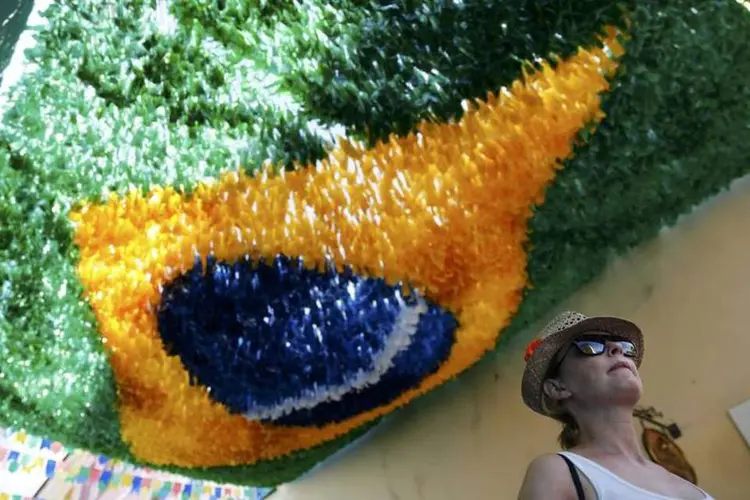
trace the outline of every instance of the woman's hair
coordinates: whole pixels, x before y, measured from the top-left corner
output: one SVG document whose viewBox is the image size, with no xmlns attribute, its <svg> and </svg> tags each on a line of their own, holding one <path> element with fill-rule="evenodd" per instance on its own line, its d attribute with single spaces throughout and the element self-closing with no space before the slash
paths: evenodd
<svg viewBox="0 0 750 500">
<path fill-rule="evenodd" d="M 568 450 L 577 446 L 580 444 L 580 428 L 573 415 L 560 406 L 558 402 L 552 403 L 548 406 L 555 407 L 552 416 L 562 424 L 562 429 L 558 437 L 558 442 L 563 450 Z M 558 377 L 561 363 L 566 350 L 562 348 L 556 355 L 551 366 L 546 375 L 545 379 Z"/>
<path fill-rule="evenodd" d="M 580 444 L 580 428 L 574 417 L 569 412 L 563 412 L 554 416 L 555 418 L 562 423 L 563 427 L 558 437 L 558 442 L 563 450 L 568 450 L 577 446 Z"/>
</svg>

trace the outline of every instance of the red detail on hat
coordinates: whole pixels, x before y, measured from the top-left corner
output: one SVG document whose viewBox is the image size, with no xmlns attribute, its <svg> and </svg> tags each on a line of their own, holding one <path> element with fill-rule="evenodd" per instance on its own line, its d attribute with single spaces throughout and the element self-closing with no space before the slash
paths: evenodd
<svg viewBox="0 0 750 500">
<path fill-rule="evenodd" d="M 542 339 L 535 339 L 529 343 L 526 349 L 524 357 L 524 361 L 527 363 L 533 353 L 542 343 Z"/>
</svg>

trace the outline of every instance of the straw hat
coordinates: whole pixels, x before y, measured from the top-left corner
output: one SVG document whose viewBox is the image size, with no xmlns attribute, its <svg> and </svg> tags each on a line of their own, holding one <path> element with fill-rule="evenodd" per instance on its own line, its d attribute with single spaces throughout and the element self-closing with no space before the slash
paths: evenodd
<svg viewBox="0 0 750 500">
<path fill-rule="evenodd" d="M 634 359 L 636 366 L 640 366 L 644 353 L 643 336 L 640 328 L 630 321 L 614 317 L 588 317 L 580 313 L 572 311 L 565 311 L 552 320 L 528 346 L 525 355 L 526 365 L 522 380 L 522 396 L 526 405 L 536 412 L 548 416 L 554 416 L 552 412 L 546 407 L 543 386 L 543 382 L 558 351 L 578 336 L 587 333 L 601 332 L 626 339 L 634 343 L 637 349 L 637 354 Z"/>
</svg>

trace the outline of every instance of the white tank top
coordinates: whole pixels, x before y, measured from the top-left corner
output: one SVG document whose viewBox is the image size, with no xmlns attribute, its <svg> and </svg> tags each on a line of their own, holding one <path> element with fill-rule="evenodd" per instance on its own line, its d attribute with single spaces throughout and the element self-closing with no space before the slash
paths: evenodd
<svg viewBox="0 0 750 500">
<path fill-rule="evenodd" d="M 599 464 L 580 455 L 570 452 L 558 452 L 570 460 L 582 474 L 586 476 L 595 491 L 598 500 L 631 500 L 635 499 L 644 500 L 677 500 L 677 499 L 652 492 L 646 490 L 626 481 Z M 697 489 L 704 494 L 704 500 L 715 500 L 704 491 L 696 486 Z"/>
</svg>

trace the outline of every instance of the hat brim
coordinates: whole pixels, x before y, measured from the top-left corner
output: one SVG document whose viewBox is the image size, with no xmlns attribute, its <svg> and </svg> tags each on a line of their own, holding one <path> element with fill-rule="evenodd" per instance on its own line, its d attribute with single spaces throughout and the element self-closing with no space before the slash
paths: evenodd
<svg viewBox="0 0 750 500">
<path fill-rule="evenodd" d="M 528 361 L 522 377 L 522 398 L 526 405 L 536 412 L 546 416 L 554 416 L 545 408 L 544 401 L 543 382 L 558 351 L 578 336 L 586 333 L 599 332 L 624 338 L 634 343 L 637 349 L 637 354 L 633 361 L 639 368 L 644 354 L 644 344 L 642 331 L 639 327 L 630 321 L 614 317 L 590 317 L 570 327 L 547 336 L 531 355 Z"/>
</svg>

